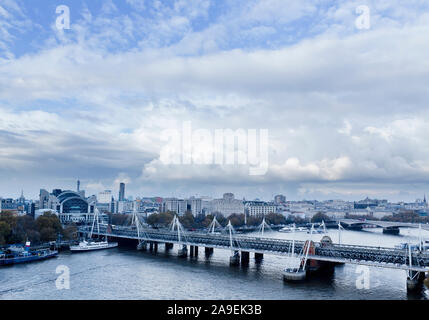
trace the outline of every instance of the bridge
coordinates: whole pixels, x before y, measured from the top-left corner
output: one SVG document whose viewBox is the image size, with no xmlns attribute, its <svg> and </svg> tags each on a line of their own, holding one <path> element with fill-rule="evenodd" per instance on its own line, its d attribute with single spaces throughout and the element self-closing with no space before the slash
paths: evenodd
<svg viewBox="0 0 429 320">
<path fill-rule="evenodd" d="M 399 228 L 420 228 L 424 230 L 429 231 L 429 224 L 408 223 L 402 222 L 397 222 L 374 220 L 369 220 L 347 219 L 338 219 L 338 223 L 340 223 L 344 227 L 353 229 L 360 230 L 364 228 L 368 228 L 370 226 L 383 228 L 383 233 L 392 234 L 399 234 Z"/>
<path fill-rule="evenodd" d="M 254 253 L 256 261 L 262 261 L 264 254 L 282 256 L 286 258 L 297 257 L 305 262 L 300 265 L 307 273 L 312 273 L 325 268 L 332 268 L 337 264 L 345 263 L 403 270 L 407 270 L 407 284 L 409 289 L 417 287 L 425 279 L 425 272 L 429 272 L 429 252 L 407 249 L 386 248 L 382 247 L 336 244 L 326 235 L 320 242 L 308 241 L 300 241 L 234 234 L 231 224 L 221 233 L 214 232 L 214 225 L 208 233 L 184 231 L 176 217 L 171 229 L 156 229 L 145 227 L 139 224 L 128 226 L 119 226 L 101 225 L 96 229 L 88 227 L 82 227 L 78 230 L 82 235 L 99 236 L 117 240 L 119 242 L 124 241 L 133 241 L 137 244 L 139 249 L 147 250 L 148 245 L 151 251 L 158 251 L 158 244 L 165 244 L 165 250 L 171 250 L 174 244 L 179 245 L 178 256 L 187 257 L 189 246 L 191 256 L 197 256 L 199 247 L 204 247 L 206 255 L 210 255 L 214 249 L 231 250 L 230 264 L 234 265 L 241 264 L 245 265 L 249 263 L 250 253 Z"/>
</svg>

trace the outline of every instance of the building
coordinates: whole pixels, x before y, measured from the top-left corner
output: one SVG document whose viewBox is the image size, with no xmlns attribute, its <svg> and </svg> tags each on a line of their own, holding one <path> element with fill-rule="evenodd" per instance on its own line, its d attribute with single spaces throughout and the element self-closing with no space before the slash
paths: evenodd
<svg viewBox="0 0 429 320">
<path fill-rule="evenodd" d="M 244 214 L 245 210 L 244 206 L 243 201 L 234 198 L 234 194 L 230 193 L 225 193 L 222 199 L 215 199 L 210 202 L 209 210 L 208 210 L 210 214 L 219 213 L 227 217 L 233 214 Z"/>
<path fill-rule="evenodd" d="M 277 209 L 276 205 L 273 203 L 269 203 L 262 201 L 247 201 L 245 204 L 245 211 L 247 216 L 254 217 L 262 217 L 270 213 L 276 213 Z"/>
<path fill-rule="evenodd" d="M 179 215 L 184 215 L 187 211 L 191 212 L 193 216 L 197 216 L 203 213 L 202 206 L 202 200 L 203 199 L 199 198 L 192 197 L 188 199 L 166 198 L 164 199 L 160 207 L 160 212 L 165 212 L 169 211 L 171 212 L 175 212 Z"/>
<path fill-rule="evenodd" d="M 179 215 L 183 215 L 186 211 L 186 201 L 182 199 L 172 198 L 165 198 L 162 203 L 161 206 L 161 212 L 168 212 L 168 211 L 177 213 Z"/>
<path fill-rule="evenodd" d="M 4 199 L 0 199 L 0 212 L 3 210 L 14 211 L 18 212 L 18 203 L 11 198 L 8 198 Z"/>
<path fill-rule="evenodd" d="M 100 203 L 104 204 L 109 203 L 109 205 L 112 200 L 112 191 L 110 190 L 106 190 L 102 192 L 99 192 L 97 199 L 97 202 Z"/>
<path fill-rule="evenodd" d="M 286 197 L 283 195 L 276 195 L 274 198 L 274 203 L 277 204 L 282 204 L 286 203 Z"/>
<path fill-rule="evenodd" d="M 118 201 L 124 201 L 125 199 L 125 183 L 120 183 L 119 194 Z"/>
<path fill-rule="evenodd" d="M 39 196 L 39 208 L 38 212 L 52 211 L 58 215 L 62 224 L 73 223 L 85 223 L 92 222 L 95 210 L 95 202 L 90 198 L 87 199 L 81 196 L 81 192 L 77 192 L 69 190 L 62 191 L 61 189 L 54 189 L 52 193 L 50 193 L 41 188 Z"/>
<path fill-rule="evenodd" d="M 202 214 L 202 200 L 203 199 L 199 198 L 192 197 L 187 200 L 187 211 L 190 211 L 194 217 L 198 216 L 198 215 Z"/>
<path fill-rule="evenodd" d="M 122 201 L 118 201 L 117 204 L 117 208 L 116 212 L 121 214 L 130 213 L 134 211 L 134 202 L 130 201 L 126 201 L 124 200 Z"/>
</svg>

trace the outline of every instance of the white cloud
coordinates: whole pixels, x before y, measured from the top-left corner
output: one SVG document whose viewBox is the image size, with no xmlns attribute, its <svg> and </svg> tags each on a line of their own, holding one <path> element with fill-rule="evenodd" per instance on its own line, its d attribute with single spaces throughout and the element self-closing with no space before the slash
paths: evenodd
<svg viewBox="0 0 429 320">
<path fill-rule="evenodd" d="M 168 5 L 160 1 L 158 10 L 145 1 L 126 0 L 137 12 L 124 14 L 110 1 L 101 14 L 85 10 L 80 19 L 72 22 L 72 31 L 61 38 L 58 34 L 46 40 L 47 48 L 0 63 L 0 164 L 15 170 L 29 168 L 57 168 L 49 161 L 42 165 L 35 153 L 54 162 L 72 161 L 87 174 L 99 163 L 99 176 L 113 169 L 108 181 L 99 182 L 107 186 L 124 178 L 132 184 L 162 181 L 171 189 L 171 183 L 187 181 L 196 189 L 210 181 L 217 185 L 265 186 L 278 183 L 334 183 L 355 182 L 399 184 L 403 181 L 421 183 L 429 177 L 428 118 L 427 111 L 429 72 L 427 61 L 429 43 L 425 40 L 429 30 L 425 4 L 413 1 L 417 9 L 399 2 L 370 1 L 372 27 L 363 33 L 354 28 L 356 2 L 342 2 L 329 6 L 309 1 L 292 1 L 287 7 L 283 1 L 248 1 L 244 7 L 232 5 L 215 20 L 211 20 L 213 3 L 203 0 L 190 2 L 179 0 Z M 196 127 L 209 129 L 268 128 L 270 132 L 270 168 L 265 177 L 249 177 L 246 167 L 190 166 L 165 166 L 158 159 L 163 144 L 160 135 L 164 129 L 178 126 L 189 119 Z M 204 21 L 208 24 L 194 31 L 194 23 Z M 0 15 L 7 18 L 10 11 L 1 6 Z M 310 18 L 313 23 L 308 27 L 302 23 Z M 356 189 L 362 191 L 375 189 L 363 186 Z M 272 47 L 265 42 L 272 38 L 275 43 Z M 338 194 L 336 186 L 328 189 Z"/>
</svg>

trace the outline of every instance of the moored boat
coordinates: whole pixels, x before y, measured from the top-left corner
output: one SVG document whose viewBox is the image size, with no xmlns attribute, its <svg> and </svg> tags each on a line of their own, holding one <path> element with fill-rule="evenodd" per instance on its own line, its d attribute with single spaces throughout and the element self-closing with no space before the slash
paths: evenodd
<svg viewBox="0 0 429 320">
<path fill-rule="evenodd" d="M 107 249 L 114 248 L 118 246 L 117 242 L 97 241 L 88 241 L 84 240 L 79 243 L 79 245 L 74 246 L 70 246 L 70 251 L 73 252 L 78 252 L 89 251 Z"/>
<path fill-rule="evenodd" d="M 0 266 L 17 264 L 38 261 L 47 259 L 52 258 L 58 255 L 58 251 L 48 249 L 30 250 L 30 243 L 27 241 L 25 249 L 21 247 L 11 247 L 3 251 L 0 251 Z"/>
<path fill-rule="evenodd" d="M 99 211 L 96 209 L 94 214 L 92 226 L 91 231 L 89 235 L 89 240 L 84 240 L 79 242 L 79 244 L 74 246 L 70 246 L 70 251 L 73 252 L 82 252 L 114 248 L 118 246 L 118 242 L 108 242 L 107 240 L 107 236 L 106 236 L 104 241 L 100 240 L 93 240 L 92 238 L 95 225 L 96 223 L 98 231 L 98 234 L 100 234 L 100 229 L 99 224 L 100 226 L 99 217 Z"/>
</svg>

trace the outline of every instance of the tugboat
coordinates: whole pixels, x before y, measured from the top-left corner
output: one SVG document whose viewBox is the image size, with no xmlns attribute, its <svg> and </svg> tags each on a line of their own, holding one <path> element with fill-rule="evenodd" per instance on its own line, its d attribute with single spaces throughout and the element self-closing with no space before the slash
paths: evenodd
<svg viewBox="0 0 429 320">
<path fill-rule="evenodd" d="M 54 250 L 46 249 L 34 250 L 30 250 L 30 242 L 26 241 L 25 249 L 21 247 L 10 247 L 4 251 L 0 251 L 0 266 L 9 265 L 32 262 L 52 258 L 58 255 L 58 251 Z"/>
<path fill-rule="evenodd" d="M 99 240 L 97 241 L 92 240 L 92 237 L 95 224 L 95 221 L 97 221 L 98 234 L 99 232 L 99 211 L 96 209 L 90 234 L 89 236 L 89 240 L 84 240 L 79 243 L 79 245 L 71 246 L 70 247 L 70 251 L 73 252 L 81 252 L 106 249 L 114 248 L 118 246 L 118 242 L 108 242 L 107 240 L 107 236 L 106 236 L 104 241 Z"/>
</svg>

